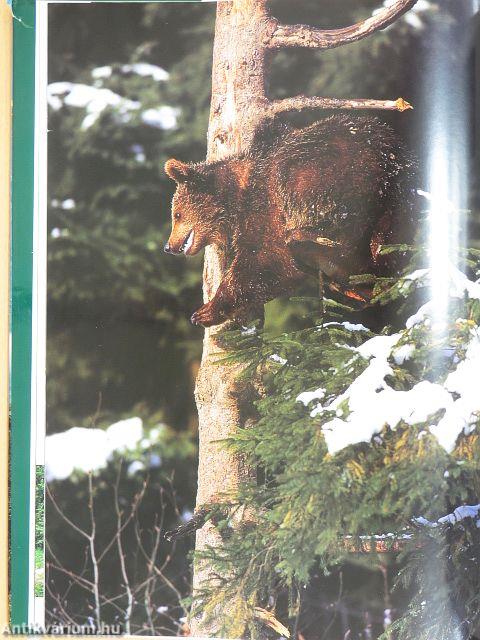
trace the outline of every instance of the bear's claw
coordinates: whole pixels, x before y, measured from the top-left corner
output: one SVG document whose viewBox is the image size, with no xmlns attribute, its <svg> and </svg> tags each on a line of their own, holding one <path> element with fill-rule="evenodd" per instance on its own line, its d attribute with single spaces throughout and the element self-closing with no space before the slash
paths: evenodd
<svg viewBox="0 0 480 640">
<path fill-rule="evenodd" d="M 201 307 L 191 316 L 191 320 L 192 324 L 197 325 L 201 325 L 205 327 L 213 326 L 221 323 L 224 319 L 212 309 L 211 305 L 207 304 Z"/>
<path fill-rule="evenodd" d="M 199 323 L 197 319 L 197 314 L 195 313 L 193 313 L 190 319 L 191 323 L 194 325 L 199 325 Z"/>
</svg>

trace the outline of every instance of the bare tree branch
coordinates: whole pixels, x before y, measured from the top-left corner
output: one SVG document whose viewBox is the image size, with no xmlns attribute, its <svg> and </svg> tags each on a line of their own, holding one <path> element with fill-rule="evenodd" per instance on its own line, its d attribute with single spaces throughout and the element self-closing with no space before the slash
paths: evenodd
<svg viewBox="0 0 480 640">
<path fill-rule="evenodd" d="M 128 602 L 124 617 L 125 629 L 125 633 L 130 636 L 131 630 L 130 622 L 133 609 L 134 599 L 126 566 L 122 538 L 122 513 L 120 508 L 118 494 L 122 468 L 122 462 L 118 469 L 116 484 L 114 486 L 114 504 L 117 517 L 117 533 L 116 537 L 117 541 L 117 548 L 121 571 L 127 596 L 127 602 Z"/>
<path fill-rule="evenodd" d="M 86 532 L 79 527 L 68 518 L 60 508 L 57 503 L 50 490 L 48 483 L 45 484 L 47 494 L 52 503 L 52 504 L 57 512 L 61 517 L 70 527 L 88 540 L 90 540 L 90 537 L 87 532 Z"/>
<path fill-rule="evenodd" d="M 160 523 L 155 516 L 154 530 L 155 534 L 149 559 L 147 563 L 147 570 L 148 582 L 144 591 L 144 603 L 149 627 L 153 635 L 155 635 L 155 629 L 152 614 L 152 603 L 151 599 L 156 577 L 153 570 L 156 560 L 160 543 L 163 526 L 165 512 L 164 497 L 164 493 L 163 488 L 160 488 Z M 138 516 L 136 516 L 135 526 L 139 536 L 140 536 L 139 529 Z"/>
<path fill-rule="evenodd" d="M 57 606 L 63 617 L 63 619 L 73 626 L 77 623 L 68 613 L 64 607 L 62 600 L 58 594 L 53 593 L 48 584 L 46 584 L 46 590 L 49 595 L 55 602 Z"/>
<path fill-rule="evenodd" d="M 305 25 L 287 25 L 279 24 L 273 19 L 274 29 L 270 39 L 267 43 L 267 47 L 275 49 L 286 47 L 299 47 L 321 49 L 329 49 L 360 40 L 367 37 L 373 33 L 389 26 L 416 4 L 417 0 L 398 0 L 391 5 L 380 10 L 370 17 L 351 26 L 334 29 L 323 29 L 315 28 Z"/>
<path fill-rule="evenodd" d="M 99 554 L 97 559 L 99 564 L 101 562 L 117 540 L 117 536 L 123 532 L 133 518 L 139 506 L 143 499 L 147 486 L 147 481 L 145 481 L 140 492 L 135 495 L 131 510 L 129 515 L 123 522 L 120 529 L 116 531 L 109 543 L 105 547 L 101 553 Z"/>
<path fill-rule="evenodd" d="M 67 588 L 62 595 L 53 591 L 54 579 L 47 577 L 46 588 L 48 595 L 57 605 L 57 611 L 47 611 L 51 620 L 58 620 L 60 624 L 74 624 L 85 625 L 84 614 L 79 614 L 79 619 L 71 612 L 72 602 L 67 596 L 72 590 L 80 589 L 89 593 L 94 601 L 89 607 L 94 611 L 94 620 L 87 618 L 89 626 L 96 624 L 100 614 L 109 616 L 111 607 L 125 622 L 125 631 L 129 626 L 131 634 L 143 633 L 147 627 L 154 636 L 171 633 L 173 627 L 180 628 L 180 624 L 175 616 L 156 610 L 155 601 L 161 589 L 175 593 L 175 604 L 168 606 L 175 610 L 179 609 L 184 617 L 188 614 L 181 602 L 183 595 L 173 582 L 178 576 L 168 579 L 163 572 L 171 561 L 174 544 L 170 547 L 160 568 L 155 565 L 163 537 L 163 528 L 166 506 L 164 501 L 166 496 L 170 498 L 175 514 L 180 515 L 175 500 L 173 486 L 171 496 L 160 486 L 160 514 L 155 516 L 155 522 L 152 531 L 152 543 L 148 550 L 143 543 L 138 516 L 138 511 L 148 485 L 148 480 L 144 481 L 141 490 L 136 493 L 131 502 L 127 512 L 122 510 L 120 504 L 121 475 L 122 465 L 119 465 L 116 482 L 112 487 L 114 495 L 112 516 L 116 519 L 116 532 L 100 554 L 97 548 L 98 542 L 96 534 L 97 528 L 95 520 L 93 476 L 88 474 L 88 493 L 89 531 L 83 530 L 65 515 L 47 486 L 47 492 L 55 509 L 69 527 L 80 534 L 86 541 L 84 549 L 84 566 L 79 573 L 64 566 L 46 541 L 46 548 L 52 560 L 46 563 L 46 571 L 48 576 L 58 574 L 68 579 Z M 119 593 L 106 595 L 101 594 L 100 562 L 116 543 L 119 568 L 123 581 Z M 123 533 L 131 522 L 139 544 L 132 554 L 146 560 L 140 569 L 142 579 L 138 582 L 137 571 L 133 568 L 127 575 L 127 569 Z M 146 612 L 146 623 L 136 626 L 131 618 L 134 607 L 143 595 Z M 161 618 L 168 619 L 172 627 L 165 627 L 158 623 Z M 83 576 L 87 570 L 93 573 L 91 580 Z"/>
<path fill-rule="evenodd" d="M 170 580 L 166 576 L 155 564 L 151 564 L 151 558 L 145 549 L 143 544 L 141 538 L 140 532 L 138 527 L 138 523 L 136 523 L 135 531 L 138 547 L 141 553 L 144 557 L 147 562 L 149 567 L 155 574 L 159 576 L 162 581 L 170 590 L 174 592 L 179 602 L 182 600 L 182 596 L 180 592 Z M 187 612 L 184 610 L 186 615 Z"/>
<path fill-rule="evenodd" d="M 161 532 L 161 526 L 155 525 L 155 536 L 149 561 L 147 564 L 148 578 L 148 582 L 145 587 L 144 594 L 144 603 L 149 627 L 153 636 L 155 634 L 155 630 L 152 615 L 152 601 L 151 603 L 152 590 L 155 584 L 155 577 L 153 574 L 153 566 L 154 566 L 160 542 Z"/>
<path fill-rule="evenodd" d="M 71 571 L 59 565 L 53 563 L 49 563 L 49 568 L 53 569 L 70 577 L 74 583 L 81 587 L 90 593 L 92 593 L 94 586 L 92 582 L 87 580 L 83 578 Z"/>
<path fill-rule="evenodd" d="M 92 484 L 92 472 L 89 472 L 88 477 L 89 500 L 88 505 L 90 515 L 91 531 L 89 538 L 90 553 L 90 557 L 93 567 L 94 582 L 93 587 L 93 592 L 95 604 L 95 618 L 97 629 L 101 628 L 101 612 L 100 597 L 99 574 L 98 560 L 97 559 L 95 546 L 96 536 L 96 525 L 94 511 L 93 482 Z"/>
<path fill-rule="evenodd" d="M 403 112 L 414 107 L 402 98 L 394 100 L 354 99 L 344 99 L 317 97 L 312 97 L 300 95 L 280 100 L 270 102 L 267 108 L 271 116 L 290 111 L 301 111 L 309 109 L 342 109 L 357 110 L 359 109 L 390 110 Z"/>
</svg>

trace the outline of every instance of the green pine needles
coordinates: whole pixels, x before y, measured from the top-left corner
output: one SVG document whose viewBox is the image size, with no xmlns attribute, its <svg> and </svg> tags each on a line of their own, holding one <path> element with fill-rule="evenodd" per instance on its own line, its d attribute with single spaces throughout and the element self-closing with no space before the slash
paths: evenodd
<svg viewBox="0 0 480 640">
<path fill-rule="evenodd" d="M 221 602 L 234 603 L 221 633 L 230 636 L 279 637 L 258 613 L 262 608 L 287 627 L 291 634 L 334 640 L 360 633 L 402 640 L 434 640 L 470 637 L 479 618 L 480 555 L 480 481 L 478 429 L 480 402 L 474 389 L 480 375 L 480 284 L 476 284 L 478 253 L 470 251 L 464 255 L 470 278 L 451 266 L 445 286 L 446 306 L 440 319 L 430 298 L 432 279 L 428 268 L 418 269 L 423 248 L 414 249 L 410 266 L 399 280 L 376 282 L 376 309 L 357 312 L 332 300 L 323 300 L 324 317 L 319 317 L 319 301 L 297 301 L 314 308 L 308 328 L 276 336 L 254 328 L 223 334 L 233 360 L 246 363 L 245 376 L 260 375 L 265 392 L 257 403 L 258 421 L 225 443 L 258 471 L 257 482 L 243 485 L 237 496 L 224 496 L 230 516 L 218 522 L 225 546 L 209 553 L 217 574 L 215 584 L 198 597 L 206 611 L 213 613 Z M 232 524 L 239 507 L 247 507 L 240 527 Z"/>
</svg>

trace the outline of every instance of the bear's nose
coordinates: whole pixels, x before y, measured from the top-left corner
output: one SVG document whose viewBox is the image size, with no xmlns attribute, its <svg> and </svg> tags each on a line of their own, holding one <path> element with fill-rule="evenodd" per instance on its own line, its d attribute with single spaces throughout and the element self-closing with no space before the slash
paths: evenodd
<svg viewBox="0 0 480 640">
<path fill-rule="evenodd" d="M 164 247 L 164 251 L 167 253 L 171 253 L 171 249 L 169 243 L 167 242 Z"/>
</svg>

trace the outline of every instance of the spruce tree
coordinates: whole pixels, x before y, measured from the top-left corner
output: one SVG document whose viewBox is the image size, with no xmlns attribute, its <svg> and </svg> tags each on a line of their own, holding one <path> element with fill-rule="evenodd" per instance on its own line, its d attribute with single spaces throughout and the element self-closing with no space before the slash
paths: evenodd
<svg viewBox="0 0 480 640">
<path fill-rule="evenodd" d="M 478 251 L 465 251 L 469 277 L 452 265 L 445 285 L 449 301 L 448 316 L 438 321 L 430 295 L 431 273 L 424 244 L 413 248 L 390 246 L 383 251 L 410 252 L 409 267 L 397 278 L 376 281 L 375 311 L 355 310 L 334 299 L 301 299 L 310 310 L 308 328 L 275 335 L 253 327 L 225 334 L 223 338 L 233 351 L 232 360 L 248 363 L 244 376 L 261 373 L 265 394 L 257 404 L 259 421 L 232 437 L 226 445 L 261 471 L 262 481 L 243 484 L 237 496 L 229 495 L 209 513 L 224 537 L 225 549 L 209 555 L 218 577 L 229 576 L 218 588 L 202 594 L 207 614 L 223 597 L 248 604 L 251 624 L 281 625 L 310 638 L 312 621 L 317 626 L 332 624 L 331 637 L 342 637 L 346 618 L 351 632 L 363 632 L 369 615 L 374 635 L 402 640 L 469 637 L 478 621 L 478 546 L 480 521 L 478 443 L 480 411 L 476 388 L 479 372 L 480 330 L 480 293 Z M 231 529 L 230 520 L 240 507 L 253 514 L 238 532 Z M 239 615 L 223 633 L 233 637 L 246 633 Z M 315 598 L 323 603 L 323 609 L 311 605 Z"/>
</svg>

